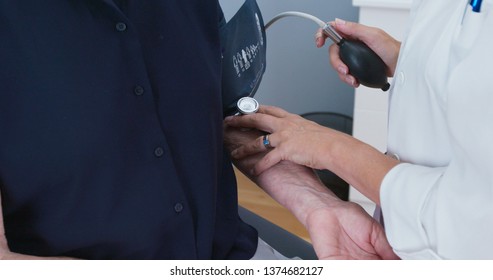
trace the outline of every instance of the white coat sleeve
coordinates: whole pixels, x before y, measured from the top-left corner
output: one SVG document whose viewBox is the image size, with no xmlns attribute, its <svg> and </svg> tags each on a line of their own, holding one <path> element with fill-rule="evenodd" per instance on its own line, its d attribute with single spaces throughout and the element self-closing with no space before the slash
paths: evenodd
<svg viewBox="0 0 493 280">
<path fill-rule="evenodd" d="M 493 185 L 492 181 L 493 163 L 493 153 L 484 149 L 482 154 L 477 153 L 482 147 L 491 150 L 489 146 L 493 141 L 493 133 L 490 133 L 489 143 L 480 140 L 476 142 L 477 146 L 472 146 L 470 151 L 457 152 L 452 161 L 447 167 L 432 168 L 405 163 L 400 164 L 392 169 L 384 179 L 381 189 L 381 204 L 384 217 L 387 236 L 397 255 L 404 259 L 491 259 L 493 255 L 493 243 L 490 239 L 493 235 Z"/>
<path fill-rule="evenodd" d="M 385 177 L 381 187 L 380 198 L 385 224 L 387 237 L 397 255 L 404 259 L 428 259 L 437 258 L 431 247 L 429 240 L 428 233 L 423 224 L 422 214 L 429 204 L 430 196 L 433 196 L 433 190 L 438 186 L 445 168 L 427 168 L 422 166 L 403 163 L 393 168 Z M 432 216 L 432 213 L 425 213 L 427 217 Z"/>
</svg>

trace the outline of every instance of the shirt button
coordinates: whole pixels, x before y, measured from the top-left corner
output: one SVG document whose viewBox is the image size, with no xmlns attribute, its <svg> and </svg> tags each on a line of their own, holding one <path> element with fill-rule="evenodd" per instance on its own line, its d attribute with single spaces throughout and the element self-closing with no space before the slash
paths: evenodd
<svg viewBox="0 0 493 280">
<path fill-rule="evenodd" d="M 157 147 L 156 149 L 155 147 L 154 154 L 157 157 L 162 157 L 164 154 L 164 149 L 161 147 Z"/>
<path fill-rule="evenodd" d="M 400 85 L 404 85 L 405 83 L 405 76 L 404 72 L 400 72 L 398 75 L 398 79 L 397 77 L 398 82 Z"/>
<path fill-rule="evenodd" d="M 400 159 L 399 155 L 394 153 L 389 153 L 387 152 L 384 154 L 398 161 L 400 161 Z"/>
<path fill-rule="evenodd" d="M 394 153 L 394 154 L 391 155 L 392 158 L 398 161 L 400 161 L 400 159 L 399 155 Z"/>
<path fill-rule="evenodd" d="M 134 90 L 134 94 L 138 96 L 140 96 L 144 94 L 144 88 L 141 86 L 135 86 Z"/>
<path fill-rule="evenodd" d="M 127 29 L 127 25 L 123 22 L 119 22 L 115 24 L 117 25 L 115 26 L 117 31 L 122 32 L 126 30 Z"/>
<path fill-rule="evenodd" d="M 174 207 L 175 212 L 178 213 L 182 212 L 184 208 L 182 204 L 180 203 L 176 203 Z"/>
</svg>

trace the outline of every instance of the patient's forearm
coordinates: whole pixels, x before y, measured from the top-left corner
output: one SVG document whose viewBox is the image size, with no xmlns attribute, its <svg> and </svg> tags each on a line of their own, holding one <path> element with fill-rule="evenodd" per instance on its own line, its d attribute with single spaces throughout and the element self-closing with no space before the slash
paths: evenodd
<svg viewBox="0 0 493 280">
<path fill-rule="evenodd" d="M 325 187 L 312 170 L 306 167 L 297 165 L 291 162 L 283 161 L 262 173 L 260 176 L 256 177 L 248 172 L 243 172 L 273 198 L 282 205 L 292 212 L 301 223 L 306 226 L 306 217 L 313 211 L 322 207 L 326 207 L 339 200 L 332 192 Z M 234 163 L 241 171 L 250 170 L 253 166 L 253 160 L 249 163 L 244 161 Z"/>
</svg>

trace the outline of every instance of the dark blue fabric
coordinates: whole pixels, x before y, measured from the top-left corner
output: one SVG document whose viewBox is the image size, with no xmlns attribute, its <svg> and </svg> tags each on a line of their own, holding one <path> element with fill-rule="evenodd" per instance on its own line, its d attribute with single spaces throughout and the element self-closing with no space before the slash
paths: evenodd
<svg viewBox="0 0 493 280">
<path fill-rule="evenodd" d="M 164 1 L 160 0 L 133 1 L 89 0 L 18 0 L 0 2 L 0 183 L 7 238 L 11 249 L 16 252 L 45 256 L 69 256 L 92 259 L 243 259 L 251 257 L 255 251 L 257 239 L 256 231 L 238 219 L 236 185 L 231 163 L 222 145 L 221 61 L 218 25 L 223 20 L 217 0 Z"/>
</svg>

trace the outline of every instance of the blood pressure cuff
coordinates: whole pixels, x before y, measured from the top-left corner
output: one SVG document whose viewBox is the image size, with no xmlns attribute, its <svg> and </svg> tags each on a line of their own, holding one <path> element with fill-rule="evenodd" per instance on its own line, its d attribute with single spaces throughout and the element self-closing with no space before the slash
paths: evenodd
<svg viewBox="0 0 493 280">
<path fill-rule="evenodd" d="M 223 111 L 225 116 L 231 115 L 236 113 L 236 103 L 240 98 L 248 96 L 253 97 L 258 88 L 265 70 L 266 62 L 266 40 L 264 24 L 260 10 L 255 0 L 246 0 L 239 10 L 226 24 L 221 27 L 222 61 L 222 93 Z"/>
</svg>

